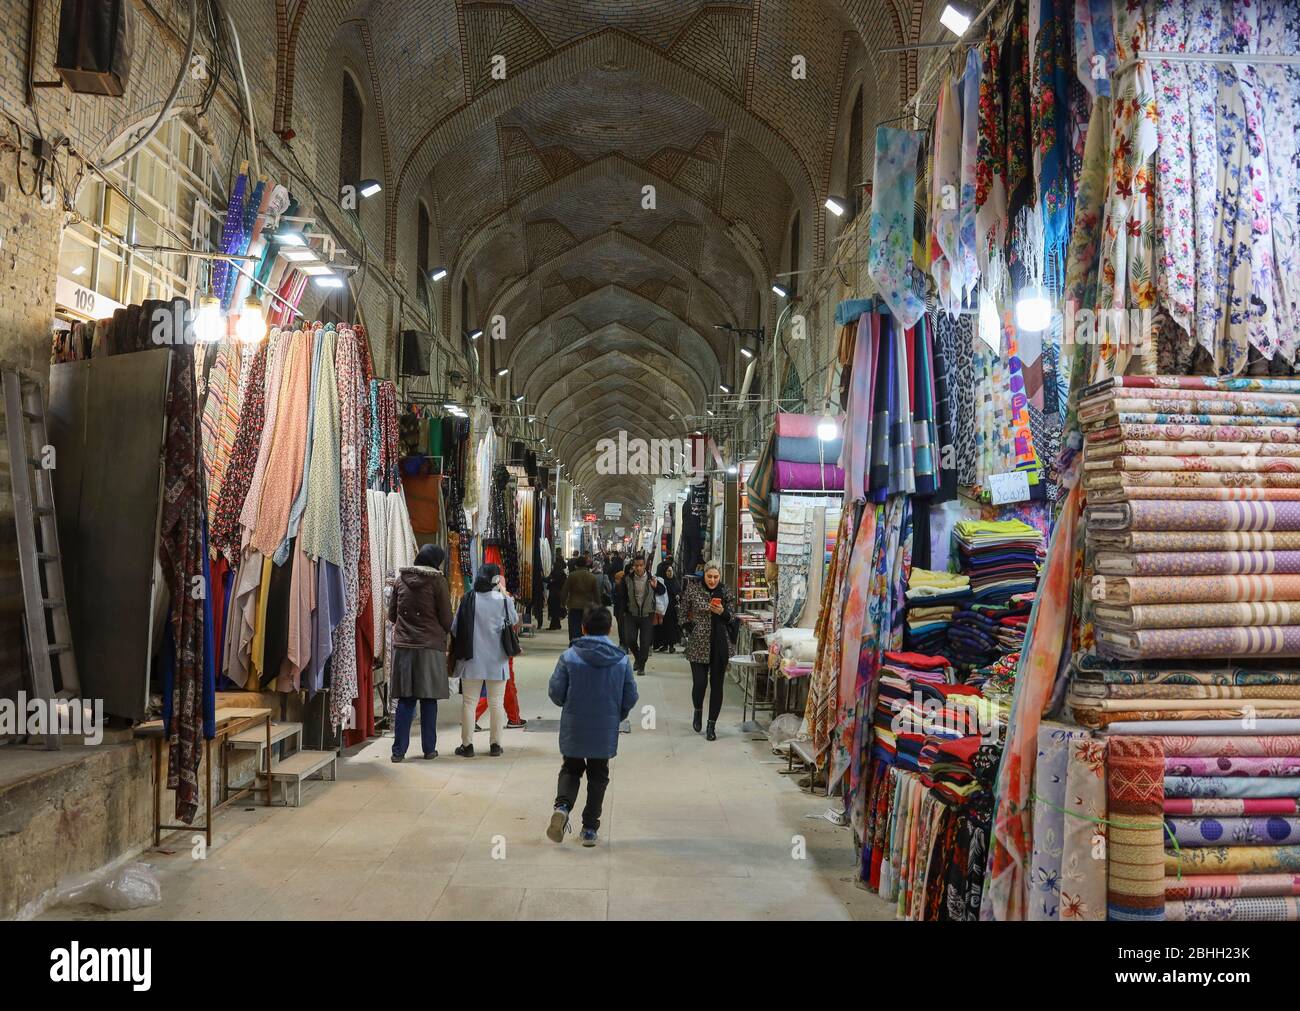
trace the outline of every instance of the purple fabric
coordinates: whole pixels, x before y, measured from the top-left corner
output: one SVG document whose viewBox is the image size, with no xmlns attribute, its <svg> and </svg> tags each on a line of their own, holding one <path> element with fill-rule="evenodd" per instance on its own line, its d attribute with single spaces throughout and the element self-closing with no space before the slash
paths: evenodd
<svg viewBox="0 0 1300 1011">
<path fill-rule="evenodd" d="M 781 491 L 792 490 L 816 490 L 820 489 L 841 490 L 845 483 L 844 471 L 837 465 L 828 463 L 823 465 L 785 461 L 776 461 L 774 488 Z"/>
</svg>

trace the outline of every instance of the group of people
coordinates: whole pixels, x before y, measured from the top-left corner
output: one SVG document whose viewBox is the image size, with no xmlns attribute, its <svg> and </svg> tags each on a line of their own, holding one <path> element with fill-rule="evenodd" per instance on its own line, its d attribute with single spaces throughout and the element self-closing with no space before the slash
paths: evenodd
<svg viewBox="0 0 1300 1011">
<path fill-rule="evenodd" d="M 726 668 L 738 630 L 734 595 L 723 585 L 720 565 L 711 562 L 683 588 L 668 561 L 651 574 L 644 554 L 628 559 L 607 556 L 598 572 L 585 554 L 566 567 L 561 556 L 549 577 L 551 630 L 561 630 L 561 617 L 568 617 L 569 644 L 558 659 L 547 689 L 550 699 L 562 709 L 559 741 L 562 763 L 548 837 L 561 843 L 584 776 L 588 782 L 580 836 L 584 846 L 596 845 L 602 807 L 620 729 L 639 698 L 635 677 L 643 674 L 651 648 L 673 651 L 685 632 L 685 655 L 692 669 L 693 730 L 715 742 Z M 473 734 L 482 694 L 489 714 L 489 755 L 501 756 L 503 727 L 524 725 L 517 714 L 506 724 L 507 688 L 513 686 L 512 658 L 521 621 L 497 564 L 484 564 L 453 614 L 448 583 L 442 571 L 445 551 L 429 544 L 389 582 L 388 618 L 393 623 L 390 695 L 397 699 L 392 761 L 402 762 L 409 747 L 411 725 L 418 704 L 423 758 L 437 758 L 437 702 L 451 697 L 450 677 L 458 678 L 462 695 L 460 757 L 475 757 Z M 609 636 L 617 623 L 619 644 Z"/>
</svg>

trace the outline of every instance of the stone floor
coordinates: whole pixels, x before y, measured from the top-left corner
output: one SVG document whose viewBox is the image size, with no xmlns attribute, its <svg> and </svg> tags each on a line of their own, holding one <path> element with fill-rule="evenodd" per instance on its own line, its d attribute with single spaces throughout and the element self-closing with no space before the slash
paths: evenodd
<svg viewBox="0 0 1300 1011">
<path fill-rule="evenodd" d="M 801 791 L 765 742 L 740 733 L 740 691 L 729 681 L 716 743 L 691 730 L 690 669 L 681 655 L 652 654 L 647 675 L 638 679 L 641 698 L 612 768 L 598 848 L 583 849 L 572 834 L 559 846 L 544 838 L 559 762 L 556 732 L 506 731 L 502 758 L 487 757 L 487 733 L 478 734 L 479 758 L 458 759 L 458 695 L 440 706 L 438 759 L 420 761 L 417 726 L 406 762 L 390 763 L 391 736 L 348 751 L 336 783 L 310 783 L 300 808 L 235 807 L 218 816 L 213 848 L 199 860 L 183 834 L 141 857 L 160 871 L 162 905 L 119 915 L 68 907 L 47 911 L 46 918 L 217 919 L 892 919 L 892 907 L 854 884 L 850 833 L 822 817 L 837 802 Z M 524 718 L 558 719 L 558 711 L 546 697 L 547 680 L 564 642 L 559 631 L 524 641 L 526 652 L 515 664 Z"/>
</svg>

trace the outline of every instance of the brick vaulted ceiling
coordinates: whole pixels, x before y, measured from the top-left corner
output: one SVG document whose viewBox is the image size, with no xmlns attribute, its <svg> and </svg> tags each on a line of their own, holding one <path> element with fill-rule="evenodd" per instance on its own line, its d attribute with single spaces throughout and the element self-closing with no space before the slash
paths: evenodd
<svg viewBox="0 0 1300 1011">
<path fill-rule="evenodd" d="M 442 291 L 456 294 L 465 278 L 474 290 L 472 319 L 460 320 L 457 296 L 442 298 L 443 328 L 486 326 L 494 316 L 505 317 L 507 339 L 493 349 L 496 363 L 510 365 L 511 395 L 523 394 L 550 426 L 551 443 L 590 497 L 643 506 L 649 497 L 645 480 L 594 473 L 594 444 L 620 428 L 647 438 L 678 436 L 732 367 L 733 339 L 714 324 L 757 325 L 765 316 L 768 283 L 782 266 L 791 215 L 798 211 L 818 257 L 825 239 L 819 207 L 827 192 L 849 54 L 916 38 L 922 0 L 515 0 L 276 0 L 303 24 L 289 46 L 298 52 L 364 27 L 383 124 L 387 259 L 395 260 L 398 231 L 415 218 L 416 200 L 431 186 L 435 248 L 452 273 Z M 791 56 L 807 58 L 807 79 L 791 78 Z M 645 185 L 655 186 L 655 207 L 641 207 Z M 506 78 L 491 75 L 497 56 L 505 58 Z"/>
</svg>

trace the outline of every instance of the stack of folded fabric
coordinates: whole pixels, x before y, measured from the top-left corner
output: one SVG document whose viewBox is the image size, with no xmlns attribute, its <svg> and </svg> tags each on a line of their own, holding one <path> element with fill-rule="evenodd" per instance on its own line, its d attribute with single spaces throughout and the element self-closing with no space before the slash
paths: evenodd
<svg viewBox="0 0 1300 1011">
<path fill-rule="evenodd" d="M 1083 653 L 1073 662 L 1069 700 L 1075 720 L 1108 734 L 1107 770 L 1112 808 L 1109 901 L 1112 918 L 1190 920 L 1300 920 L 1300 682 L 1300 670 L 1266 666 L 1264 662 L 1113 660 Z"/>
<path fill-rule="evenodd" d="M 909 649 L 922 653 L 945 654 L 948 646 L 948 629 L 957 607 L 970 600 L 969 577 L 963 574 L 943 572 L 913 567 L 910 575 L 906 596 L 906 643 Z"/>
<path fill-rule="evenodd" d="M 1041 532 L 1019 520 L 988 521 L 980 520 L 962 520 L 955 524 L 952 535 L 952 557 L 969 578 L 974 600 L 983 603 L 1003 603 L 1019 593 L 1031 593 L 1036 590 L 1039 570 L 1044 550 L 1044 540 Z"/>
<path fill-rule="evenodd" d="M 773 491 L 842 490 L 844 486 L 844 474 L 837 462 L 842 452 L 842 424 L 837 420 L 837 437 L 831 440 L 822 440 L 818 434 L 818 429 L 825 419 L 820 416 L 785 413 L 776 414 L 773 445 Z"/>
<path fill-rule="evenodd" d="M 967 670 L 988 666 L 1006 654 L 1019 652 L 1023 643 L 1034 594 L 1016 594 L 1003 605 L 971 603 L 956 611 L 948 631 L 948 649 L 946 654 L 954 664 Z"/>
</svg>

